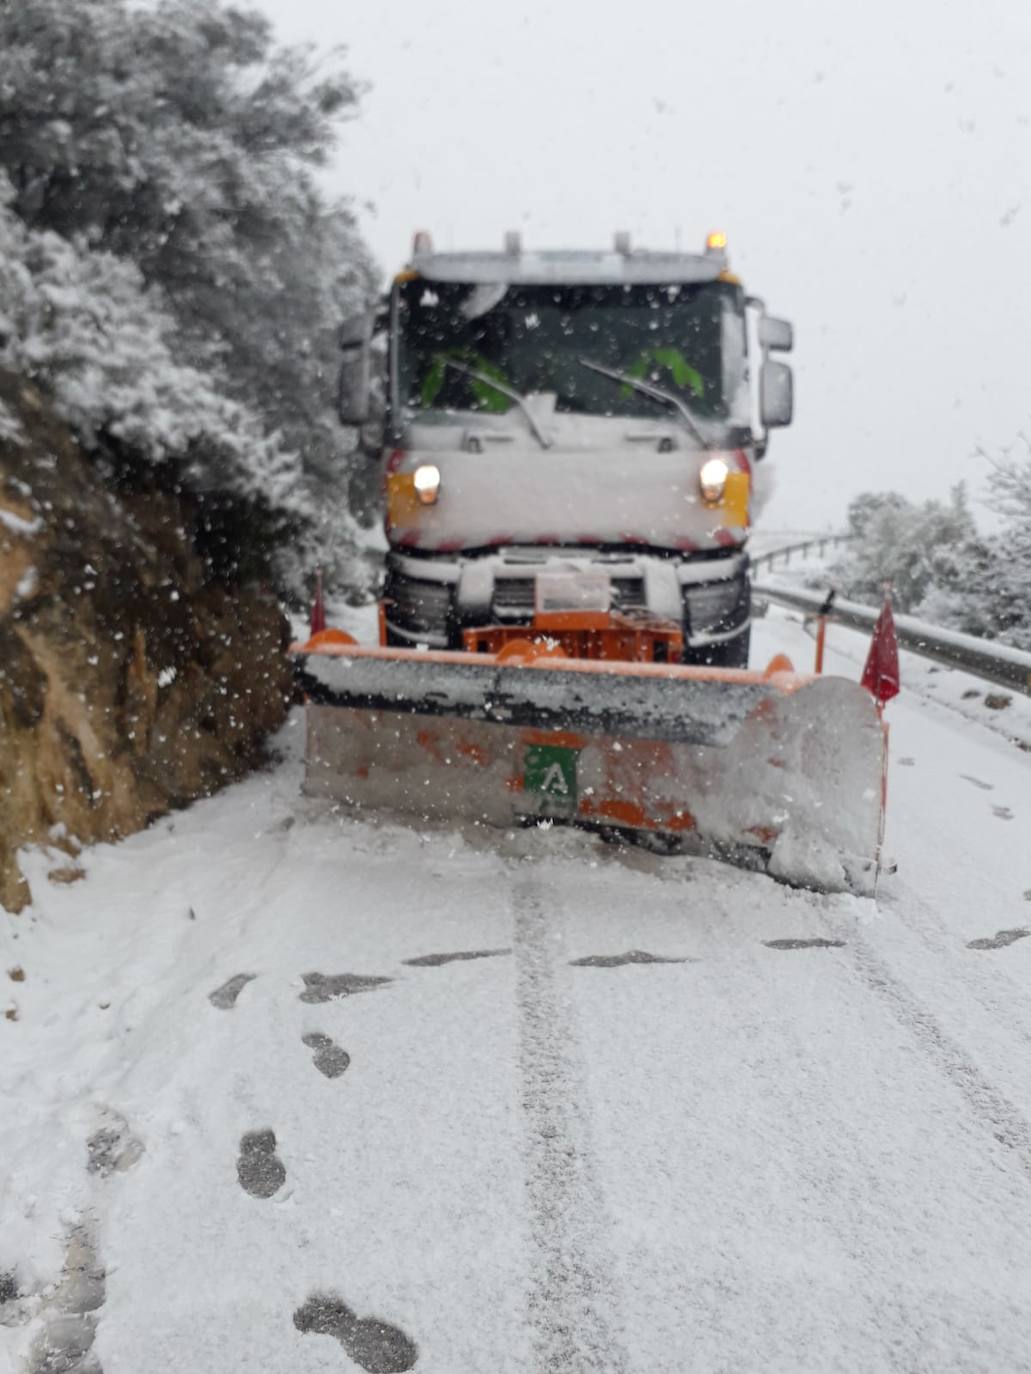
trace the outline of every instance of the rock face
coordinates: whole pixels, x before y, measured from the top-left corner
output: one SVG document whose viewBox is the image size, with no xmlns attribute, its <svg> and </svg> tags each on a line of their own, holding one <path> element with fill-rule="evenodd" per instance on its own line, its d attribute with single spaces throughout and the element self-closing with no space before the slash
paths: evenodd
<svg viewBox="0 0 1031 1374">
<path fill-rule="evenodd" d="M 169 809 L 206 795 L 242 774 L 260 757 L 263 739 L 284 717 L 291 690 L 286 623 L 269 584 L 215 576 L 196 544 L 202 518 L 196 502 L 161 488 L 145 470 L 130 481 L 84 455 L 39 391 L 19 379 L 0 372 L 0 905 L 17 912 L 32 898 L 15 858 L 19 846 L 36 842 L 75 852 L 80 844 L 132 834 Z"/>
</svg>

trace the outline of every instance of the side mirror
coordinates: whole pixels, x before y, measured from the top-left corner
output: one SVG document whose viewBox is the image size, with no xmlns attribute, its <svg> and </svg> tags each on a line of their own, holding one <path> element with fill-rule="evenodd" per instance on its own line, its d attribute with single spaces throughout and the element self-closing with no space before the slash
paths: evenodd
<svg viewBox="0 0 1031 1374">
<path fill-rule="evenodd" d="M 372 321 L 365 313 L 345 319 L 339 328 L 338 341 L 340 349 L 345 350 L 359 347 L 369 341 L 372 333 Z"/>
<path fill-rule="evenodd" d="M 340 420 L 346 425 L 359 426 L 368 421 L 370 397 L 370 346 L 371 320 L 366 316 L 355 316 L 342 323 L 338 337 L 342 355 L 339 374 L 337 407 Z"/>
<path fill-rule="evenodd" d="M 785 426 L 791 423 L 793 416 L 793 375 L 790 367 L 782 363 L 767 360 L 762 368 L 760 399 L 761 421 L 766 428 Z"/>
<path fill-rule="evenodd" d="M 759 332 L 759 341 L 764 348 L 771 351 L 791 351 L 793 347 L 793 327 L 788 321 L 774 317 L 762 315 L 759 320 L 758 328 Z"/>
</svg>

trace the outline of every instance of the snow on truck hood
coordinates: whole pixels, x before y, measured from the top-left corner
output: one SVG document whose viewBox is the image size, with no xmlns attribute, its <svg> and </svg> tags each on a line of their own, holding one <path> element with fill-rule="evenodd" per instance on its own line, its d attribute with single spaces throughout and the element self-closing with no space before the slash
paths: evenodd
<svg viewBox="0 0 1031 1374">
<path fill-rule="evenodd" d="M 387 535 L 393 546 L 443 552 L 511 544 L 633 544 L 693 552 L 740 545 L 748 535 L 750 465 L 743 451 L 717 447 L 694 449 L 677 425 L 624 420 L 615 433 L 611 419 L 583 419 L 551 428 L 552 447 L 542 448 L 525 426 L 497 425 L 495 417 L 475 417 L 473 424 L 421 425 L 409 431 L 406 448 L 395 450 L 387 464 Z M 732 473 L 724 500 L 713 505 L 703 501 L 698 474 L 704 461 L 721 456 Z M 423 464 L 436 465 L 442 477 L 436 503 L 423 506 L 414 495 L 411 475 Z"/>
</svg>

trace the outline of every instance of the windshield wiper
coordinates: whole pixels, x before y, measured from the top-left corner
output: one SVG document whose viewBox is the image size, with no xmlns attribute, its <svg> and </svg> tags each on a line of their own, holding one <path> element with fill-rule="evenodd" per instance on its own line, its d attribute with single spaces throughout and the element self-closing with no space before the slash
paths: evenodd
<svg viewBox="0 0 1031 1374">
<path fill-rule="evenodd" d="M 483 372 L 452 359 L 444 359 L 444 365 L 484 383 L 517 404 L 525 415 L 531 431 L 544 450 L 551 448 L 552 442 L 539 426 L 525 398 L 518 392 Z"/>
<path fill-rule="evenodd" d="M 706 442 L 687 404 L 678 396 L 661 388 L 614 368 L 581 357 L 576 360 L 582 366 L 612 380 L 620 382 L 654 399 L 665 403 L 676 410 L 693 436 L 704 449 Z"/>
</svg>

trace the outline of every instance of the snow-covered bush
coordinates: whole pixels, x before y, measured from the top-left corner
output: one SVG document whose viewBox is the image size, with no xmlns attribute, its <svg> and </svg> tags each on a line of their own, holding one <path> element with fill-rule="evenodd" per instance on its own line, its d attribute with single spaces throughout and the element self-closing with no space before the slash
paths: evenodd
<svg viewBox="0 0 1031 1374">
<path fill-rule="evenodd" d="M 992 471 L 984 492 L 985 502 L 1002 518 L 1000 526 L 989 539 L 971 541 L 958 552 L 953 605 L 944 607 L 946 625 L 1002 641 L 1023 649 L 1031 649 L 1031 442 L 1022 436 L 1023 452 L 987 460 Z"/>
<path fill-rule="evenodd" d="M 1031 650 L 1031 442 L 1023 438 L 1025 451 L 1021 457 L 1003 459 L 996 467 L 996 507 L 1004 517 L 1003 531 L 995 550 L 995 561 L 1006 564 L 993 583 L 995 616 L 1006 638 L 1019 647 Z"/>
<path fill-rule="evenodd" d="M 896 608 L 906 612 L 915 611 L 934 588 L 951 587 L 954 552 L 975 538 L 975 526 L 967 504 L 963 485 L 955 487 L 947 504 L 932 500 L 916 506 L 898 493 L 863 493 L 852 501 L 848 510 L 848 528 L 855 537 L 843 559 L 832 570 L 843 593 L 858 600 L 879 604 L 886 582 L 891 584 Z"/>
<path fill-rule="evenodd" d="M 198 489 L 229 489 L 282 508 L 285 515 L 317 511 L 304 536 L 309 558 L 346 557 L 355 529 L 346 512 L 350 441 L 332 414 L 338 322 L 370 300 L 375 275 L 348 204 L 328 202 L 315 177 L 334 145 L 339 123 L 355 112 L 358 88 L 332 54 L 327 62 L 309 49 L 276 47 L 265 16 L 210 0 L 163 0 L 144 8 L 118 0 L 22 0 L 0 7 L 0 164 L 11 184 L 3 232 L 16 251 L 0 277 L 0 311 L 10 317 L 9 342 L 46 379 L 59 377 L 61 407 L 88 438 L 103 433 L 141 444 L 151 456 L 183 458 Z M 27 237 L 17 243 L 12 216 L 24 225 Z"/>
<path fill-rule="evenodd" d="M 176 361 L 173 349 L 179 327 L 159 288 L 145 286 L 140 271 L 132 263 L 48 231 L 32 231 L 10 211 L 10 187 L 0 173 L 0 363 L 42 382 L 54 395 L 58 408 L 89 446 L 104 438 L 118 440 L 152 463 L 174 462 L 183 478 L 201 490 L 212 486 L 304 518 L 311 510 L 298 459 L 264 429 L 260 415 L 228 397 L 216 365 L 203 370 Z"/>
<path fill-rule="evenodd" d="M 941 626 L 1031 649 L 1031 444 L 1021 458 L 1010 456 L 992 464 L 993 475 L 986 492 L 987 503 L 1004 518 L 1001 529 L 989 538 L 977 532 L 962 485 L 954 489 L 948 504 L 932 500 L 916 506 L 898 493 L 863 493 L 849 507 L 849 530 L 857 537 L 831 573 L 845 595 L 877 605 L 885 584 L 891 584 L 895 606 Z"/>
</svg>

